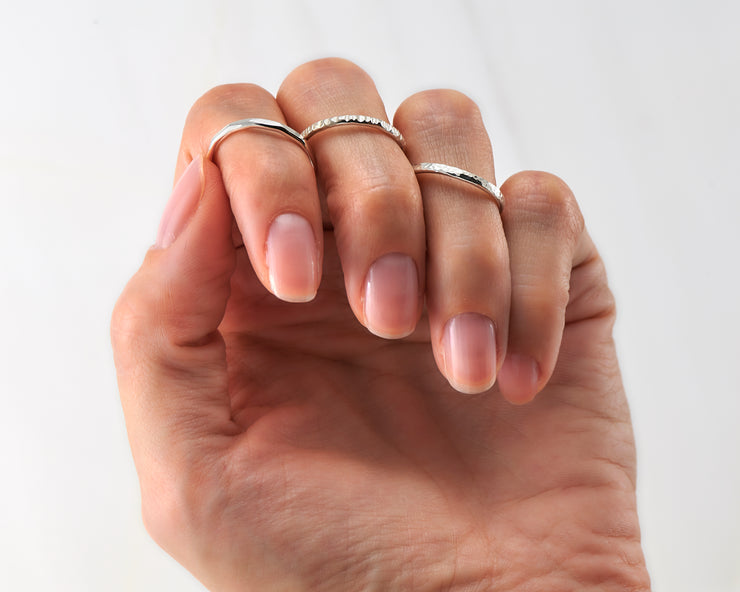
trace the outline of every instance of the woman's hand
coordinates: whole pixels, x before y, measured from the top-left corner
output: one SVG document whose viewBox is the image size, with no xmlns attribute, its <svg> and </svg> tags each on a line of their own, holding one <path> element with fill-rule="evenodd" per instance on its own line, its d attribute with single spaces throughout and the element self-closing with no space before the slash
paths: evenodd
<svg viewBox="0 0 740 592">
<path fill-rule="evenodd" d="M 438 162 L 463 168 L 495 182 L 491 146 L 475 103 L 455 91 L 429 91 L 412 96 L 400 106 L 393 122 L 406 138 L 406 154 L 389 134 L 356 125 L 323 130 L 308 140 L 317 168 L 291 139 L 255 128 L 231 135 L 218 147 L 213 163 L 202 158 L 214 134 L 231 121 L 254 116 L 284 122 L 298 131 L 323 118 L 350 113 L 388 119 L 372 80 L 354 64 L 324 59 L 301 66 L 287 77 L 276 98 L 255 85 L 214 88 L 195 105 L 187 121 L 178 162 L 178 182 L 162 223 L 157 243 L 123 293 L 113 314 L 112 337 L 129 437 L 141 484 L 145 524 L 156 541 L 213 590 L 648 590 L 635 503 L 635 457 L 631 425 L 612 340 L 614 305 L 602 264 L 567 185 L 551 174 L 518 173 L 501 187 L 506 201 L 503 211 L 478 188 L 438 175 L 415 175 L 411 163 Z"/>
</svg>

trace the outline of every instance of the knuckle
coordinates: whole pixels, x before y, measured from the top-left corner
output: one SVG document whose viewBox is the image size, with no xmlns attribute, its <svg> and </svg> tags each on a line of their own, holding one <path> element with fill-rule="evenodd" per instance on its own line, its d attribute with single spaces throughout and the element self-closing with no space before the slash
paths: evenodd
<svg viewBox="0 0 740 592">
<path fill-rule="evenodd" d="M 371 78 L 364 70 L 354 63 L 348 60 L 340 58 L 323 58 L 305 63 L 290 72 L 283 82 L 278 93 L 278 102 L 282 103 L 286 101 L 298 105 L 324 104 L 328 101 L 335 102 L 337 94 L 346 94 L 346 89 L 351 89 L 354 94 L 360 89 L 374 89 L 375 85 Z"/>
<path fill-rule="evenodd" d="M 264 112 L 264 107 L 274 101 L 271 95 L 264 89 L 254 84 L 246 83 L 237 83 L 217 86 L 208 91 L 195 101 L 186 118 L 183 140 L 189 139 L 186 144 L 194 143 L 199 145 L 192 148 L 193 151 L 197 150 L 204 151 L 214 134 L 226 123 L 240 117 L 257 116 Z"/>
<path fill-rule="evenodd" d="M 253 142 L 249 144 L 241 144 L 236 141 L 224 145 L 222 151 L 225 165 L 221 169 L 225 187 L 234 188 L 253 186 L 256 182 L 261 187 L 269 187 L 279 194 L 296 191 L 298 187 L 303 187 L 310 178 L 311 170 L 309 161 L 301 150 L 286 149 L 282 142 L 274 142 L 271 138 L 263 142 L 261 138 L 241 136 L 239 142 Z M 249 159 L 239 158 L 239 150 L 246 146 L 254 146 L 255 141 L 259 141 L 259 149 L 248 150 Z M 249 195 L 254 192 L 246 189 L 244 195 Z"/>
<path fill-rule="evenodd" d="M 421 216 L 420 205 L 421 201 L 414 179 L 403 172 L 395 170 L 378 170 L 366 169 L 359 178 L 353 178 L 349 184 L 345 178 L 336 178 L 326 187 L 330 209 L 336 196 L 345 206 L 343 216 L 349 215 L 370 225 L 387 224 L 388 204 L 393 202 L 393 217 L 397 219 L 414 219 Z"/>
<path fill-rule="evenodd" d="M 458 130 L 461 121 L 469 122 L 473 120 L 482 122 L 478 105 L 466 95 L 458 91 L 447 89 L 434 89 L 420 92 L 408 98 L 399 108 L 399 115 L 410 125 L 431 130 L 436 130 L 442 133 L 448 133 L 452 130 Z"/>
<path fill-rule="evenodd" d="M 356 64 L 346 59 L 333 57 L 322 58 L 304 63 L 293 70 L 286 79 L 295 76 L 311 80 L 324 78 L 328 76 L 357 76 L 368 77 L 365 71 Z"/>
<path fill-rule="evenodd" d="M 531 222 L 544 230 L 554 228 L 566 233 L 568 237 L 574 240 L 581 235 L 585 227 L 584 219 L 576 200 L 568 185 L 558 177 L 548 173 L 536 171 L 527 171 L 515 175 L 505 182 L 502 190 L 512 210 L 523 212 L 530 218 Z"/>
<path fill-rule="evenodd" d="M 268 92 L 256 85 L 248 83 L 237 83 L 217 86 L 211 89 L 201 96 L 193 105 L 188 116 L 188 120 L 197 120 L 201 118 L 206 114 L 210 115 L 215 112 L 222 111 L 227 111 L 231 113 L 240 108 L 251 105 L 254 101 L 255 95 L 264 95 Z"/>
</svg>

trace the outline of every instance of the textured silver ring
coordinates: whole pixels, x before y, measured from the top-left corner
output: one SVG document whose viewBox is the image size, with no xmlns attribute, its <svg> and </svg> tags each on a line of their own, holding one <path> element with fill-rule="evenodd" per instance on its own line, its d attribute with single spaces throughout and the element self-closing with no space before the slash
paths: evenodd
<svg viewBox="0 0 740 592">
<path fill-rule="evenodd" d="M 380 130 L 391 136 L 402 148 L 405 148 L 405 141 L 400 131 L 388 122 L 375 117 L 360 115 L 351 115 L 346 115 L 336 116 L 320 120 L 312 124 L 305 129 L 300 134 L 303 139 L 307 140 L 320 131 L 333 127 L 343 125 L 357 125 L 370 126 Z"/>
<path fill-rule="evenodd" d="M 501 212 L 504 206 L 504 196 L 497 186 L 483 178 L 468 171 L 449 165 L 425 162 L 413 166 L 414 172 L 418 174 L 429 173 L 435 173 L 444 175 L 467 182 L 485 191 L 493 200 L 497 205 Z"/>
<path fill-rule="evenodd" d="M 276 121 L 259 118 L 249 118 L 231 122 L 219 131 L 212 139 L 205 157 L 212 160 L 219 145 L 229 136 L 234 133 L 247 129 L 261 129 L 278 132 L 286 136 L 298 144 L 308 157 L 313 167 L 313 160 L 309 149 L 303 137 L 295 130 L 286 125 Z"/>
</svg>

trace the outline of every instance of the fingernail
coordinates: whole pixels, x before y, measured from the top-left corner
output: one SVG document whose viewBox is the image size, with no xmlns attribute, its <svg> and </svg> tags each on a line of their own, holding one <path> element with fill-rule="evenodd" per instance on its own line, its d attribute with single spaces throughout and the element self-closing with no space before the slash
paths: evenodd
<svg viewBox="0 0 740 592">
<path fill-rule="evenodd" d="M 417 321 L 419 296 L 418 275 L 415 263 L 408 255 L 393 253 L 382 256 L 374 262 L 367 274 L 365 290 L 364 311 L 366 327 L 374 334 L 386 338 L 401 338 L 413 332 Z"/>
<path fill-rule="evenodd" d="M 496 360 L 496 350 L 495 331 L 493 323 L 488 317 L 477 313 L 462 313 L 449 320 L 445 328 L 443 339 L 445 373 L 450 384 L 458 391 L 469 394 L 479 393 L 490 389 L 495 382 Z"/>
<path fill-rule="evenodd" d="M 536 395 L 540 372 L 538 363 L 532 358 L 528 356 L 514 353 L 508 353 L 499 374 L 500 387 L 507 399 L 515 403 L 524 403 L 529 401 Z"/>
<path fill-rule="evenodd" d="M 278 216 L 271 224 L 266 243 L 266 261 L 269 272 L 269 280 L 272 292 L 280 299 L 290 302 L 307 302 L 315 297 L 318 286 L 318 256 L 315 236 L 310 223 L 303 217 L 294 213 L 286 213 Z"/>
<path fill-rule="evenodd" d="M 156 248 L 168 248 L 181 233 L 197 208 L 202 191 L 202 159 L 198 156 L 189 164 L 176 184 L 164 211 L 158 230 L 155 244 Z"/>
</svg>

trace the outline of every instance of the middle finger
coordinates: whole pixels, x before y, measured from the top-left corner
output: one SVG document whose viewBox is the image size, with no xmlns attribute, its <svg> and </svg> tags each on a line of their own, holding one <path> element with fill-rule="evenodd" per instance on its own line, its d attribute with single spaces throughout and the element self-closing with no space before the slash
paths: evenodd
<svg viewBox="0 0 740 592">
<path fill-rule="evenodd" d="M 389 134 L 360 125 L 344 125 L 322 130 L 308 139 L 317 165 L 317 180 L 324 193 L 340 256 L 348 299 L 356 317 L 374 334 L 388 338 L 404 337 L 413 331 L 421 313 L 425 266 L 425 235 L 421 195 L 412 169 L 396 140 Z M 356 65 L 341 59 L 323 59 L 303 65 L 289 74 L 278 92 L 277 100 L 289 124 L 299 131 L 320 120 L 343 115 L 369 116 L 388 121 L 383 104 L 370 77 Z"/>
</svg>

